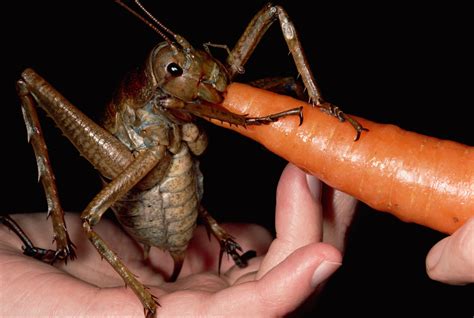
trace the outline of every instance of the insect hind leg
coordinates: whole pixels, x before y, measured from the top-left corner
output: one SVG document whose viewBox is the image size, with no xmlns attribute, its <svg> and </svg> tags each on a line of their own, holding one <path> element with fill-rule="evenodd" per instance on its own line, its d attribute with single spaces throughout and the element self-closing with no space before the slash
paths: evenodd
<svg viewBox="0 0 474 318">
<path fill-rule="evenodd" d="M 54 240 L 56 244 L 56 250 L 54 259 L 63 259 L 67 262 L 68 258 L 72 260 L 76 257 L 74 249 L 74 245 L 70 239 L 67 230 L 64 217 L 64 212 L 61 206 L 56 185 L 55 178 L 50 162 L 46 143 L 43 136 L 41 127 L 36 109 L 36 101 L 24 81 L 21 78 L 17 83 L 17 89 L 21 102 L 21 107 L 25 124 L 27 129 L 28 142 L 32 145 L 36 159 L 38 168 L 38 181 L 42 182 L 48 206 L 48 212 L 47 216 L 52 218 L 54 236 Z M 45 253 L 45 257 L 49 260 L 49 253 Z M 17 235 L 21 236 L 15 231 Z M 37 249 L 39 251 L 44 249 Z"/>
</svg>

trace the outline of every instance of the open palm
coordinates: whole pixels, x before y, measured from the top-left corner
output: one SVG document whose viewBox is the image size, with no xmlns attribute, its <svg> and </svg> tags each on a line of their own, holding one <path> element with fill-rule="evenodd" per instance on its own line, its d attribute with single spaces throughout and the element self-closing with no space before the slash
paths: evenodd
<svg viewBox="0 0 474 318">
<path fill-rule="evenodd" d="M 331 245 L 323 243 L 323 212 L 318 189 L 310 189 L 304 173 L 290 165 L 284 171 L 277 192 L 276 223 L 277 236 L 274 240 L 266 230 L 256 225 L 242 224 L 223 225 L 236 239 L 244 250 L 256 250 L 258 257 L 249 260 L 249 267 L 239 268 L 224 257 L 221 276 L 217 275 L 219 244 L 213 239 L 209 242 L 205 228 L 198 227 L 189 248 L 181 274 L 176 282 L 167 283 L 166 279 L 172 270 L 173 263 L 169 255 L 157 249 L 152 249 L 149 260 L 143 261 L 142 248 L 112 222 L 103 219 L 95 228 L 124 262 L 159 299 L 158 316 L 214 315 L 237 316 L 281 316 L 294 310 L 315 291 L 316 287 L 330 276 L 340 265 L 341 253 Z M 1 314 L 60 316 L 130 316 L 143 317 L 143 309 L 139 301 L 107 262 L 103 261 L 82 232 L 78 214 L 66 214 L 66 220 L 71 237 L 77 248 L 78 259 L 66 264 L 59 263 L 52 266 L 22 255 L 18 238 L 4 227 L 0 227 L 0 284 Z M 23 214 L 13 216 L 37 246 L 53 248 L 51 241 L 52 234 L 50 223 L 42 214 Z M 333 213 L 351 218 L 355 207 L 355 199 L 340 197 L 332 207 Z M 338 243 L 345 230 L 344 225 L 341 230 L 336 227 L 324 234 L 325 240 L 340 248 Z"/>
</svg>

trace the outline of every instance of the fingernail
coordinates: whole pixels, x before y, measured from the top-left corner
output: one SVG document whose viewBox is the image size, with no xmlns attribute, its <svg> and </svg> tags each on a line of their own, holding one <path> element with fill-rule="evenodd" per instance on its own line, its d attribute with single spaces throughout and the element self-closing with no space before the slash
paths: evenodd
<svg viewBox="0 0 474 318">
<path fill-rule="evenodd" d="M 315 200 L 319 201 L 321 196 L 321 192 L 322 184 L 320 180 L 319 180 L 315 177 L 309 174 L 306 174 L 306 178 L 308 186 L 309 189 L 311 194 Z"/>
<path fill-rule="evenodd" d="M 315 288 L 320 284 L 329 278 L 342 264 L 337 262 L 327 261 L 323 261 L 316 269 L 313 274 L 311 282 L 311 287 Z"/>
</svg>

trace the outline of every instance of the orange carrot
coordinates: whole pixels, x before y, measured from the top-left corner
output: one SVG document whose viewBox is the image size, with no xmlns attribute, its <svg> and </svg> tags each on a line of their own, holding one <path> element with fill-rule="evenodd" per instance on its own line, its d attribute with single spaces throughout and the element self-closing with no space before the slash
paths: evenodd
<svg viewBox="0 0 474 318">
<path fill-rule="evenodd" d="M 474 214 L 474 148 L 458 143 L 426 136 L 403 130 L 393 125 L 381 124 L 354 117 L 370 132 L 363 132 L 359 141 L 353 142 L 355 132 L 352 126 L 347 123 L 343 123 L 313 107 L 298 100 L 241 84 L 235 83 L 229 87 L 223 106 L 232 112 L 258 116 L 267 115 L 303 105 L 304 122 L 301 127 L 296 116 L 286 117 L 270 125 L 261 126 L 235 127 L 230 128 L 257 141 L 273 152 L 319 178 L 327 184 L 352 195 L 375 209 L 388 212 L 407 222 L 413 222 L 446 233 L 452 233 Z M 214 122 L 226 128 L 230 125 Z"/>
</svg>

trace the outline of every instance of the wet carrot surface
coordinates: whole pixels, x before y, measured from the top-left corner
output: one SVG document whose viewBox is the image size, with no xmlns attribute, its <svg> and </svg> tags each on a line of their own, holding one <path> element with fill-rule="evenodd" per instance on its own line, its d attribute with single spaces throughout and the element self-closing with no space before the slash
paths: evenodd
<svg viewBox="0 0 474 318">
<path fill-rule="evenodd" d="M 413 222 L 446 233 L 452 233 L 474 214 L 474 148 L 453 141 L 443 140 L 403 130 L 394 125 L 380 124 L 355 117 L 370 132 L 363 132 L 359 141 L 353 142 L 355 131 L 349 123 L 343 123 L 313 107 L 298 100 L 241 84 L 235 83 L 229 87 L 224 106 L 233 112 L 257 116 L 267 115 L 296 107 L 303 106 L 304 123 L 300 126 L 297 116 L 288 117 L 266 126 L 230 127 L 234 130 L 257 141 L 273 152 L 319 178 L 329 185 L 352 195 L 377 210 L 391 213 L 406 222 Z"/>
</svg>

